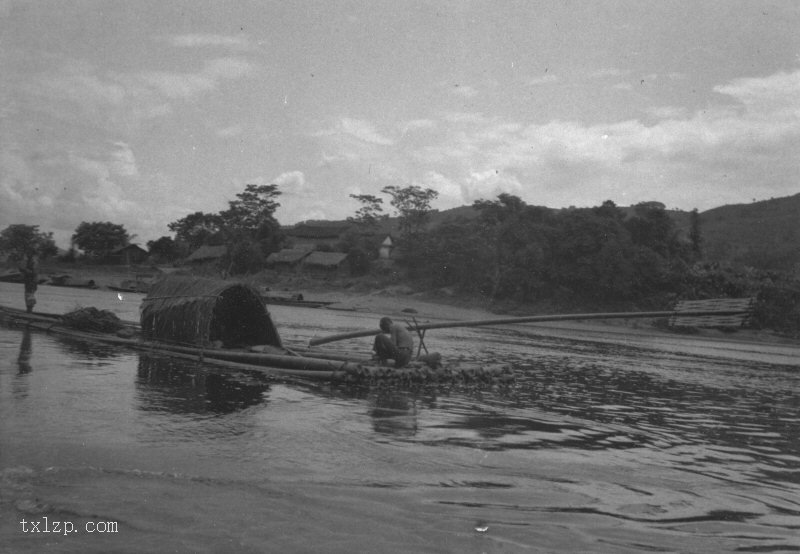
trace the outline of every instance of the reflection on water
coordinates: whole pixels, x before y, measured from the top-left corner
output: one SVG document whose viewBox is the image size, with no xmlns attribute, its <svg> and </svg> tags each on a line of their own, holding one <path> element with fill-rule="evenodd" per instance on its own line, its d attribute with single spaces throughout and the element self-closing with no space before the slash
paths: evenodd
<svg viewBox="0 0 800 554">
<path fill-rule="evenodd" d="M 104 360 L 119 357 L 121 349 L 115 346 L 85 341 L 80 339 L 61 336 L 56 336 L 57 341 L 65 354 L 77 356 L 89 360 Z"/>
<path fill-rule="evenodd" d="M 265 403 L 269 385 L 263 378 L 259 379 L 257 374 L 231 373 L 221 374 L 204 370 L 201 366 L 195 366 L 166 357 L 140 354 L 135 385 L 138 392 L 139 409 L 147 411 L 164 411 L 176 414 L 200 414 L 209 412 L 219 414 L 223 414 Z"/>
<path fill-rule="evenodd" d="M 32 372 L 30 361 L 32 353 L 32 334 L 29 328 L 25 327 L 23 331 L 20 346 L 19 353 L 17 361 L 18 365 L 18 372 L 21 374 Z"/>
</svg>

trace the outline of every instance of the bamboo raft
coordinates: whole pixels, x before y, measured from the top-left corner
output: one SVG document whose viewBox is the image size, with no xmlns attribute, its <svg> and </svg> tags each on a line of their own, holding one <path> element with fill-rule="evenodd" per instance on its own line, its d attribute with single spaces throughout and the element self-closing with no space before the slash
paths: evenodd
<svg viewBox="0 0 800 554">
<path fill-rule="evenodd" d="M 262 299 L 255 290 L 244 284 L 174 277 L 157 284 L 143 302 L 140 325 L 122 322 L 120 332 L 99 332 L 93 327 L 78 329 L 70 324 L 68 315 L 30 313 L 12 308 L 0 307 L 0 321 L 10 326 L 23 327 L 73 339 L 128 348 L 144 352 L 186 359 L 225 368 L 332 381 L 361 382 L 372 380 L 410 382 L 431 381 L 506 382 L 514 379 L 510 367 L 500 364 L 457 363 L 434 367 L 418 360 L 402 368 L 381 366 L 369 359 L 306 348 L 289 349 L 284 347 Z"/>
<path fill-rule="evenodd" d="M 308 348 L 285 349 L 260 292 L 244 283 L 172 276 L 156 283 L 142 303 L 140 325 L 128 323 L 121 334 L 98 332 L 92 328 L 76 329 L 65 316 L 36 313 L 32 314 L 10 308 L 0 307 L 0 321 L 80 340 L 107 344 L 198 361 L 216 366 L 339 381 L 357 381 L 367 379 L 392 379 L 408 381 L 445 380 L 504 382 L 513 380 L 513 373 L 507 365 L 458 362 L 442 367 L 435 358 L 418 356 L 419 360 L 399 369 L 377 365 L 373 360 L 317 350 L 310 347 L 336 341 L 375 335 L 377 330 L 357 331 L 312 339 Z M 408 325 L 408 329 L 416 332 L 423 348 L 425 331 L 433 329 L 501 325 L 537 322 L 626 318 L 731 317 L 740 322 L 752 309 L 752 301 L 681 306 L 674 311 L 548 315 L 480 320 Z"/>
</svg>

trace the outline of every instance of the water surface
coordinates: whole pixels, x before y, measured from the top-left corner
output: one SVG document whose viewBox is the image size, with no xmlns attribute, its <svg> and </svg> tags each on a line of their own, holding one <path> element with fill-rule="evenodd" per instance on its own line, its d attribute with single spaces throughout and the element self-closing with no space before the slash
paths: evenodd
<svg viewBox="0 0 800 554">
<path fill-rule="evenodd" d="M 81 343 L 18 328 L 0 327 L 0 552 L 787 552 L 800 550 L 800 356 L 795 349 L 641 333 L 572 332 L 531 326 L 500 329 L 457 329 L 429 332 L 427 344 L 448 357 L 513 364 L 518 379 L 511 385 L 349 386 L 281 379 L 259 373 L 213 369 L 191 362 Z M 313 336 L 374 327 L 376 315 L 274 306 L 271 310 L 287 343 L 302 344 Z M 38 296 L 41 311 L 62 312 L 84 305 L 112 309 L 124 319 L 137 320 L 140 296 L 42 286 Z M 72 522 L 74 533 L 23 533 L 20 521 L 45 521 Z M 21 286 L 0 284 L 2 304 L 21 306 Z M 331 346 L 366 351 L 368 339 Z M 116 532 L 87 532 L 112 521 Z"/>
</svg>

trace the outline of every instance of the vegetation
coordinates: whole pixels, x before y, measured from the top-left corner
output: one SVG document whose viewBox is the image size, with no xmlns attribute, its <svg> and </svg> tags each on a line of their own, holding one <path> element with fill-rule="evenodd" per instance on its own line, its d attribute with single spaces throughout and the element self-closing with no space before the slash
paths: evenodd
<svg viewBox="0 0 800 554">
<path fill-rule="evenodd" d="M 0 233 L 0 253 L 7 255 L 9 262 L 18 263 L 34 257 L 38 257 L 43 259 L 57 255 L 58 250 L 54 242 L 52 232 L 40 232 L 37 225 L 14 224 L 9 226 Z"/>
<path fill-rule="evenodd" d="M 89 258 L 96 259 L 102 259 L 107 258 L 110 253 L 117 248 L 128 245 L 131 237 L 122 225 L 116 224 L 109 222 L 82 222 L 76 229 L 72 237 L 72 243 L 84 252 Z"/>
<path fill-rule="evenodd" d="M 243 192 L 237 194 L 235 199 L 229 202 L 228 209 L 215 214 L 195 212 L 168 224 L 168 228 L 176 234 L 175 242 L 179 243 L 179 247 L 190 252 L 205 244 L 225 244 L 228 248 L 228 253 L 221 263 L 227 273 L 238 274 L 256 271 L 262 267 L 267 256 L 271 253 L 279 250 L 284 240 L 278 221 L 274 218 L 274 212 L 280 205 L 277 200 L 281 193 L 276 184 L 264 185 L 247 184 Z"/>
<path fill-rule="evenodd" d="M 396 219 L 389 221 L 380 197 L 366 194 L 349 196 L 359 204 L 337 249 L 348 252 L 351 275 L 367 275 L 374 269 L 380 243 L 393 227 L 400 231 L 393 238 L 400 252 L 391 275 L 412 281 L 418 288 L 445 288 L 466 298 L 481 298 L 498 309 L 547 312 L 669 309 L 677 300 L 728 297 L 757 297 L 754 325 L 800 336 L 800 252 L 796 235 L 796 208 L 800 210 L 800 195 L 746 206 L 727 206 L 706 212 L 670 212 L 660 202 L 647 202 L 621 209 L 609 200 L 597 207 L 556 210 L 527 204 L 515 195 L 506 194 L 452 211 L 448 217 L 430 207 L 438 195 L 435 190 L 411 186 L 385 186 L 381 192 L 388 197 Z M 285 241 L 274 215 L 281 194 L 276 185 L 248 185 L 219 213 L 194 212 L 167 225 L 176 235 L 147 242 L 153 260 L 163 263 L 181 259 L 204 244 L 228 246 L 218 269 L 233 275 L 261 271 L 267 255 L 280 249 Z M 51 233 L 41 233 L 37 226 L 11 225 L 0 233 L 0 249 L 13 263 L 31 255 L 45 257 L 57 254 Z M 75 231 L 72 243 L 97 260 L 131 240 L 123 226 L 107 222 L 82 222 Z"/>
<path fill-rule="evenodd" d="M 167 236 L 163 236 L 159 238 L 160 239 L 148 241 L 147 245 L 149 253 L 155 262 L 162 263 L 168 263 L 176 261 L 187 256 L 189 252 L 187 243 L 175 240 Z"/>
</svg>

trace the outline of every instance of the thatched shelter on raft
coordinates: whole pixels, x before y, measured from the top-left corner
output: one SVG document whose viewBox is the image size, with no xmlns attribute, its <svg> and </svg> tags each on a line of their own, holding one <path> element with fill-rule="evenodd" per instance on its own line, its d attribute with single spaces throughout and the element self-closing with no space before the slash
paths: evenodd
<svg viewBox="0 0 800 554">
<path fill-rule="evenodd" d="M 243 283 L 179 276 L 167 276 L 152 287 L 142 304 L 140 318 L 142 332 L 145 339 L 204 347 L 237 347 L 266 344 L 281 347 L 280 337 L 267 309 L 264 300 L 256 289 Z"/>
</svg>

